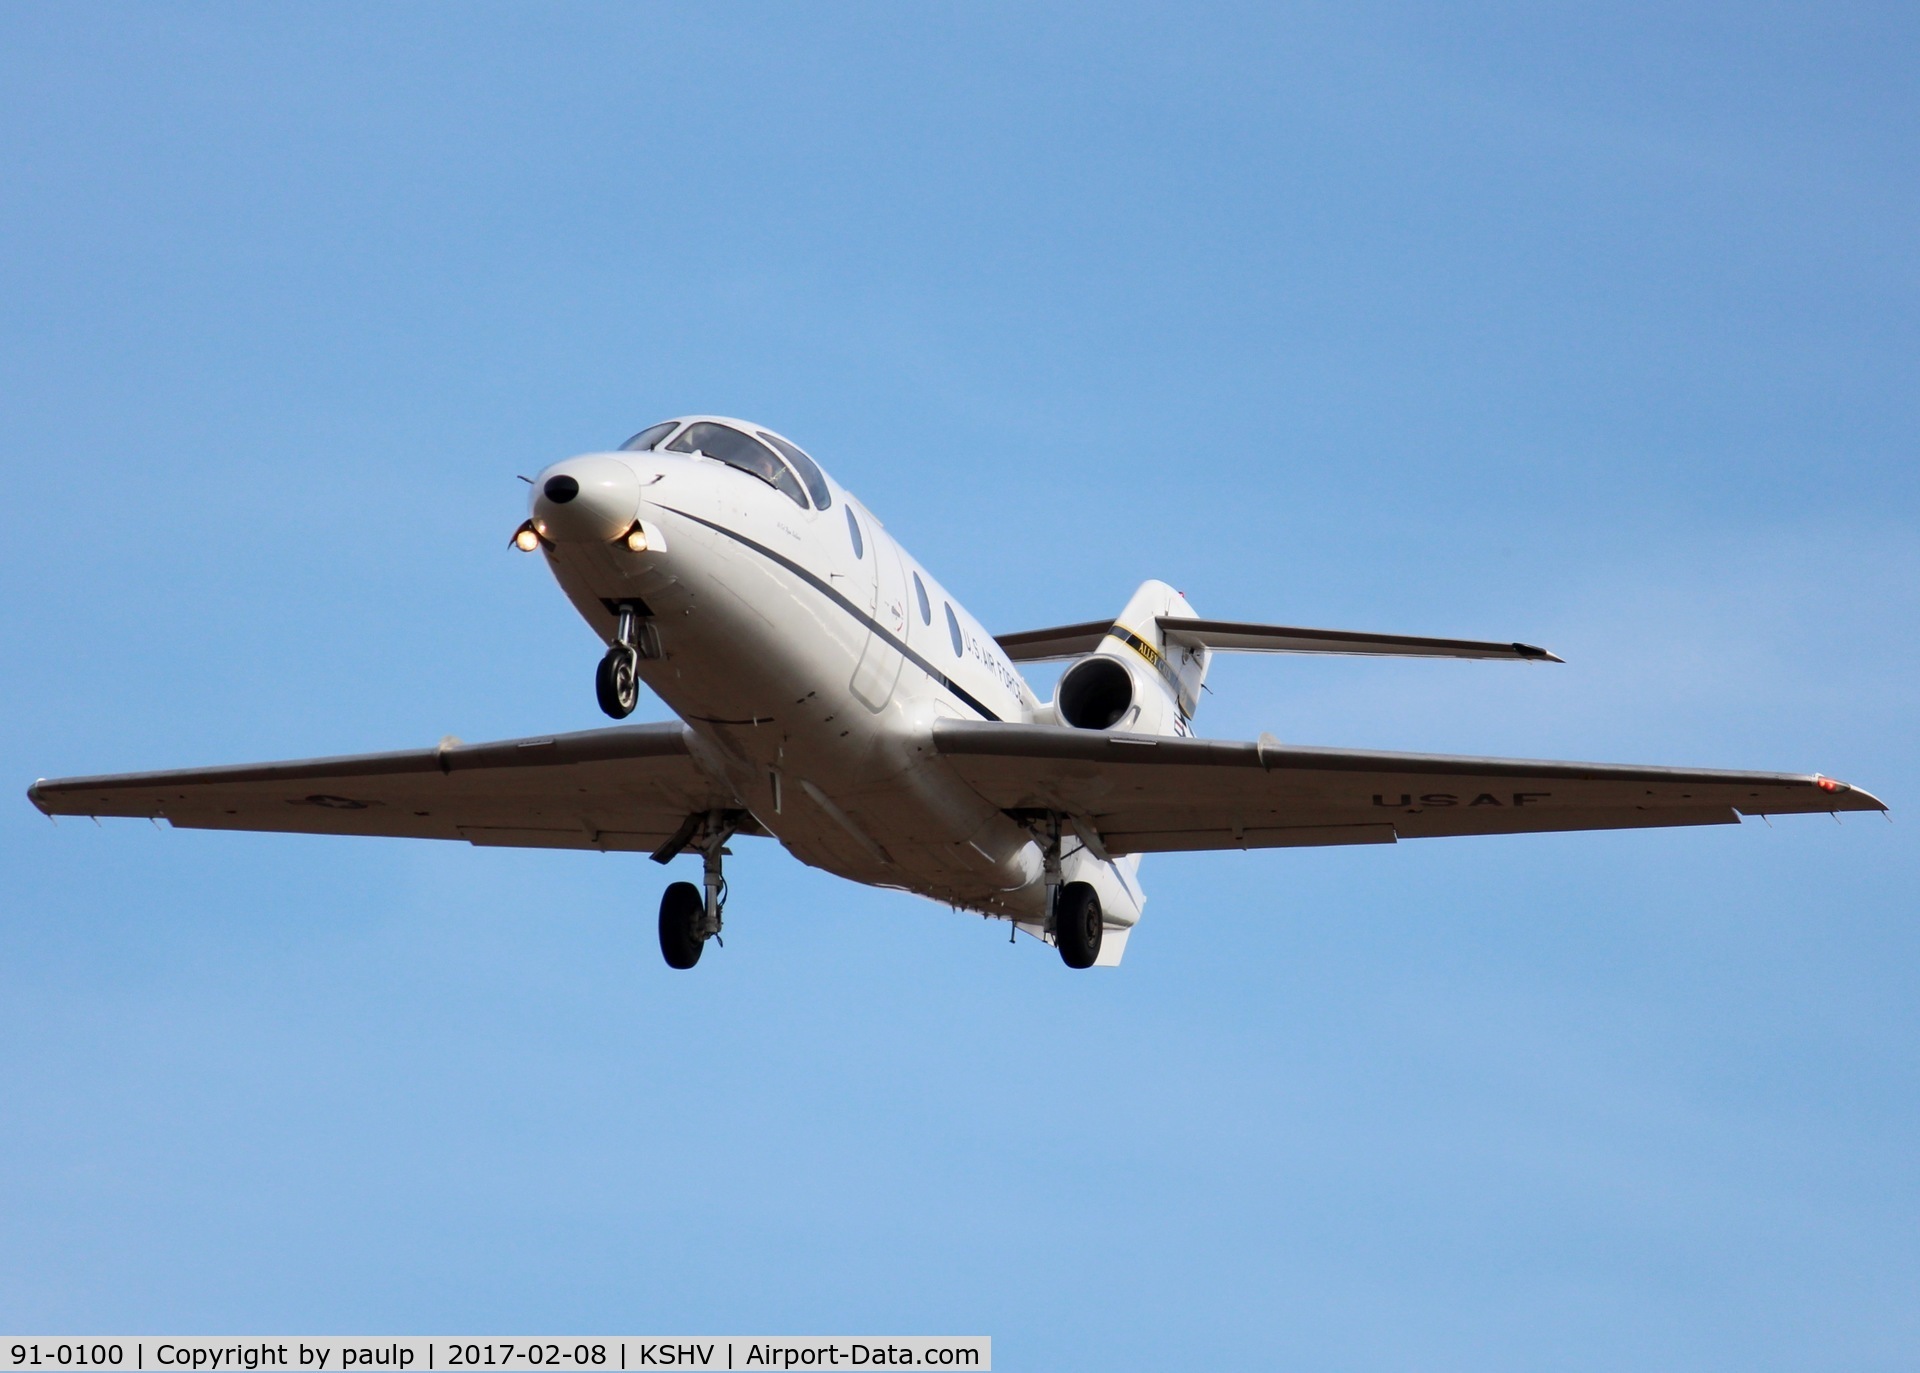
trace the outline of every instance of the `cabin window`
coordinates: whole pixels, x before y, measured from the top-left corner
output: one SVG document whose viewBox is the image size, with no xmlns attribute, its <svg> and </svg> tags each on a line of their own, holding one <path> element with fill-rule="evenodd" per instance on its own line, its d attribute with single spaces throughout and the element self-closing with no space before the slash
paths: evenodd
<svg viewBox="0 0 1920 1373">
<path fill-rule="evenodd" d="M 804 508 L 807 503 L 806 496 L 798 480 L 771 448 L 746 434 L 725 425 L 705 422 L 694 424 L 670 445 L 669 452 L 700 453 L 758 478 L 777 489 Z"/>
<path fill-rule="evenodd" d="M 931 624 L 931 614 L 929 597 L 919 574 L 916 571 L 913 575 L 913 581 L 918 603 L 919 612 L 924 624 Z"/>
<path fill-rule="evenodd" d="M 964 640 L 960 626 L 950 602 L 944 606 L 947 623 L 949 627 L 953 649 L 957 657 L 964 656 Z"/>
<path fill-rule="evenodd" d="M 650 427 L 635 435 L 621 445 L 620 451 L 647 451 L 652 449 L 678 427 L 679 420 L 663 422 Z"/>
<path fill-rule="evenodd" d="M 810 457 L 796 446 L 767 431 L 756 431 L 761 439 L 773 445 L 788 461 L 799 475 L 812 499 L 814 507 L 819 510 L 826 510 L 832 504 L 832 495 L 822 472 Z"/>
<path fill-rule="evenodd" d="M 864 540 L 859 524 L 852 510 L 849 506 L 846 510 L 846 516 L 850 534 L 851 543 L 857 559 L 864 557 Z"/>
</svg>

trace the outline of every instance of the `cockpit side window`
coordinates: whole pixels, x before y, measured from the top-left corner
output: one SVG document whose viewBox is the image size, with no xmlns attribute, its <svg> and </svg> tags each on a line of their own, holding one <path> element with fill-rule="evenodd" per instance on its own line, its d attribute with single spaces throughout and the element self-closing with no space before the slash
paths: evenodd
<svg viewBox="0 0 1920 1373">
<path fill-rule="evenodd" d="M 756 431 L 761 439 L 773 445 L 783 454 L 798 473 L 812 498 L 814 507 L 819 510 L 826 510 L 832 503 L 831 491 L 820 469 L 806 453 L 787 441 L 766 431 Z"/>
<path fill-rule="evenodd" d="M 647 451 L 652 449 L 678 427 L 678 421 L 667 421 L 650 427 L 638 433 L 621 445 L 620 451 Z"/>
<path fill-rule="evenodd" d="M 698 452 L 759 478 L 779 490 L 803 508 L 807 505 L 806 495 L 795 476 L 771 449 L 746 434 L 725 425 L 705 422 L 694 424 L 669 446 L 669 451 L 685 453 Z"/>
</svg>

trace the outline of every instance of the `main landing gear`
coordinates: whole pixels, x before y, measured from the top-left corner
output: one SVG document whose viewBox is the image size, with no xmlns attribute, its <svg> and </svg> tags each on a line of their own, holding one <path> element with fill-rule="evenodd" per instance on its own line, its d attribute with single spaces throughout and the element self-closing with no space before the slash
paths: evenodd
<svg viewBox="0 0 1920 1373">
<path fill-rule="evenodd" d="M 1092 968 L 1099 956 L 1104 930 L 1103 913 L 1097 891 L 1087 882 L 1064 882 L 1061 861 L 1061 822 L 1058 814 L 1049 814 L 1041 837 L 1045 880 L 1049 896 L 1049 924 L 1063 962 L 1072 969 Z"/>
<path fill-rule="evenodd" d="M 694 968 L 708 939 L 719 941 L 727 889 L 721 861 L 728 853 L 724 843 L 735 833 L 745 812 L 716 811 L 690 816 L 679 832 L 651 856 L 663 864 L 690 847 L 698 847 L 704 854 L 703 883 L 699 887 L 687 882 L 670 883 L 662 895 L 659 914 L 659 937 L 662 955 L 669 967 L 680 970 Z"/>
<path fill-rule="evenodd" d="M 651 659 L 661 657 L 657 634 L 651 621 L 643 618 L 640 609 L 631 603 L 624 603 L 618 608 L 615 640 L 597 667 L 595 679 L 596 698 L 603 712 L 613 719 L 623 719 L 635 709 L 638 697 L 638 662 L 644 658 Z"/>
<path fill-rule="evenodd" d="M 1098 894 L 1089 883 L 1071 882 L 1060 888 L 1055 901 L 1054 919 L 1056 943 L 1063 961 L 1069 968 L 1082 969 L 1092 967 L 1098 958 L 1102 946 L 1103 916 Z"/>
<path fill-rule="evenodd" d="M 689 882 L 674 882 L 666 888 L 661 899 L 659 917 L 659 937 L 662 954 L 669 967 L 680 970 L 690 969 L 697 964 L 704 946 L 704 904 L 700 888 Z"/>
</svg>

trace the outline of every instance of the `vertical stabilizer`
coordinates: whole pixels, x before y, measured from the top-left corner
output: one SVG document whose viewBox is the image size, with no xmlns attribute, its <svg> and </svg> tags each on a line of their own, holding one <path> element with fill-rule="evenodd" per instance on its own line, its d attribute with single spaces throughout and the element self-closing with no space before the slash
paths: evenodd
<svg viewBox="0 0 1920 1373">
<path fill-rule="evenodd" d="M 1183 594 L 1161 581 L 1151 580 L 1141 585 L 1129 600 L 1098 652 L 1144 665 L 1173 702 L 1182 726 L 1194 716 L 1211 657 L 1211 650 L 1200 646 L 1167 646 L 1157 622 L 1160 617 L 1192 619 L 1197 617 Z M 1184 729 L 1160 731 L 1185 733 Z"/>
</svg>

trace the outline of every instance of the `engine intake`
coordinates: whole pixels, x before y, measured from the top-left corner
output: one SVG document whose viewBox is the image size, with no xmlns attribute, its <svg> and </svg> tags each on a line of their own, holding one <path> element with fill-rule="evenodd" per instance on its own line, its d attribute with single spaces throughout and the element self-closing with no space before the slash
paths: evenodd
<svg viewBox="0 0 1920 1373">
<path fill-rule="evenodd" d="M 1093 655 L 1068 668 L 1061 678 L 1056 691 L 1056 710 L 1059 718 L 1069 726 L 1086 729 L 1109 729 L 1120 720 L 1134 703 L 1135 689 L 1132 675 L 1124 665 L 1112 657 Z"/>
</svg>

